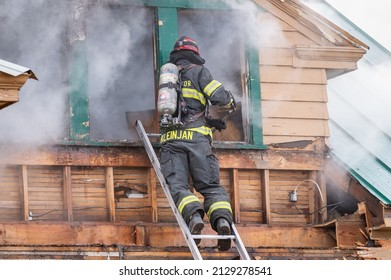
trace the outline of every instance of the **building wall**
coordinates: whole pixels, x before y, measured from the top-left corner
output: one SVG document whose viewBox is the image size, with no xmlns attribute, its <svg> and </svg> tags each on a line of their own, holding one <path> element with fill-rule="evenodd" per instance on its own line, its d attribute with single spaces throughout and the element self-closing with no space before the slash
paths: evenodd
<svg viewBox="0 0 391 280">
<path fill-rule="evenodd" d="M 276 36 L 260 42 L 259 54 L 260 60 L 261 91 L 264 140 L 264 144 L 280 143 L 304 140 L 314 140 L 318 138 L 327 138 L 329 135 L 326 84 L 327 80 L 325 68 L 302 68 L 294 67 L 294 46 L 299 45 L 316 45 L 316 43 L 281 20 L 268 13 L 260 13 L 260 25 L 264 22 L 275 26 L 279 26 L 281 32 L 276 32 Z"/>
</svg>

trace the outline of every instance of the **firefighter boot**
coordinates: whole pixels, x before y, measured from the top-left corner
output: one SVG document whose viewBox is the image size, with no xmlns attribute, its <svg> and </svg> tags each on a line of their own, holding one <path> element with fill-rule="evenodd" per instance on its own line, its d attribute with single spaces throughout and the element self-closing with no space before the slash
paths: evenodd
<svg viewBox="0 0 391 280">
<path fill-rule="evenodd" d="M 200 212 L 195 212 L 192 216 L 189 223 L 189 229 L 192 235 L 197 235 L 201 234 L 202 229 L 204 228 L 204 224 L 201 215 L 198 213 Z M 196 245 L 199 245 L 201 241 L 201 239 L 194 239 Z"/>
<path fill-rule="evenodd" d="M 220 235 L 230 235 L 231 233 L 231 228 L 229 223 L 226 219 L 222 218 L 219 218 L 217 221 L 216 225 L 217 233 Z M 226 251 L 230 249 L 231 245 L 231 239 L 218 239 L 218 250 L 221 251 Z"/>
</svg>

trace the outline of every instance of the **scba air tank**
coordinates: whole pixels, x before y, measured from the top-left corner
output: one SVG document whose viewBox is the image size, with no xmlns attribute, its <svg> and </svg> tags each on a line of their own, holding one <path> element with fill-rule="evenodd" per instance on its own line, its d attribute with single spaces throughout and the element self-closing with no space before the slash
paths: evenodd
<svg viewBox="0 0 391 280">
<path fill-rule="evenodd" d="M 161 67 L 160 72 L 159 82 L 158 101 L 158 111 L 160 116 L 169 115 L 174 115 L 177 109 L 177 92 L 175 86 L 177 86 L 178 76 L 179 73 L 178 68 L 175 64 L 170 63 L 166 63 Z"/>
</svg>

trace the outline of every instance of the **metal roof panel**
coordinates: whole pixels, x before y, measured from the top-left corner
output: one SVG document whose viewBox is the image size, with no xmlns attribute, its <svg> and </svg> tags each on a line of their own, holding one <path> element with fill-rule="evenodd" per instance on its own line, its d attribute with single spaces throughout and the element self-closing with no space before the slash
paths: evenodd
<svg viewBox="0 0 391 280">
<path fill-rule="evenodd" d="M 23 66 L 19 65 L 0 59 L 0 72 L 2 72 L 11 75 L 15 77 L 26 73 L 31 75 L 31 78 L 36 79 L 37 79 L 35 75 L 30 69 Z"/>
<path fill-rule="evenodd" d="M 333 137 L 330 138 L 330 142 L 332 147 L 332 154 L 349 167 L 349 172 L 370 192 L 381 201 L 386 204 L 391 204 L 391 170 L 381 161 L 358 142 L 353 139 L 350 135 L 334 122 L 330 122 L 330 130 Z"/>
</svg>

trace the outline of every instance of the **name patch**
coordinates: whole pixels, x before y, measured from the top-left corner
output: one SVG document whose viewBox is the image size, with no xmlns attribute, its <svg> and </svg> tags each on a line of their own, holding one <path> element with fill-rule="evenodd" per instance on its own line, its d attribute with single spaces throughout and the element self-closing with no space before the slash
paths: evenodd
<svg viewBox="0 0 391 280">
<path fill-rule="evenodd" d="M 161 136 L 160 142 L 163 143 L 170 140 L 193 140 L 193 131 L 181 130 L 173 130 L 175 131 L 170 131 L 166 133 Z"/>
</svg>

